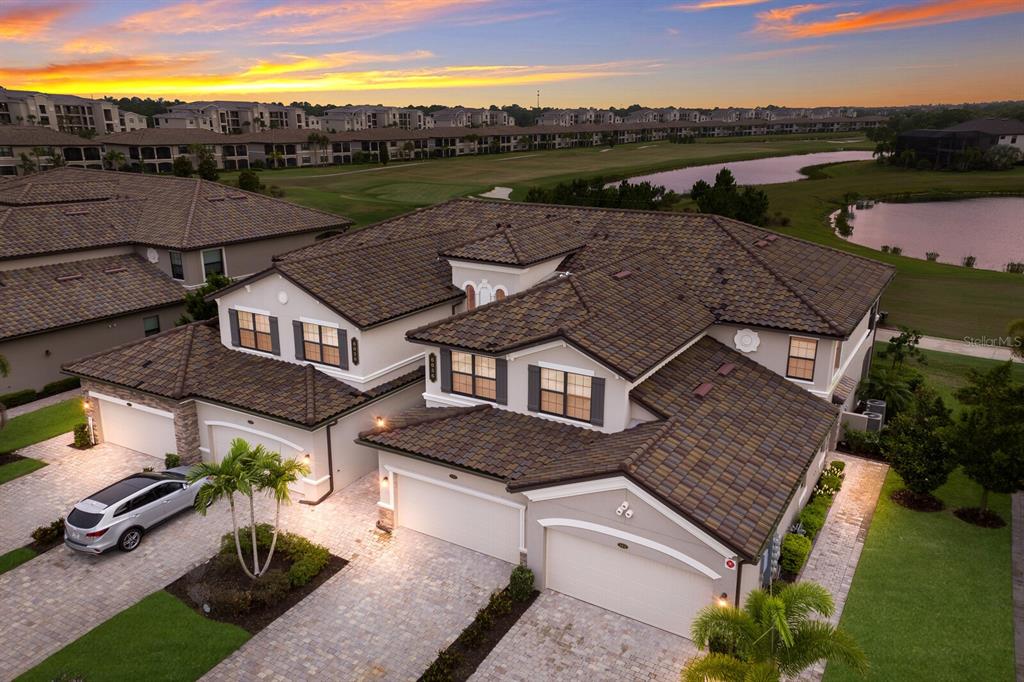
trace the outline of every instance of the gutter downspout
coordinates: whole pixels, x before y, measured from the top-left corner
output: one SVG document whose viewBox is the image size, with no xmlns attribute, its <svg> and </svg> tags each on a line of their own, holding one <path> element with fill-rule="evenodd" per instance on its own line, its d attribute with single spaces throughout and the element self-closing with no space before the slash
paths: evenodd
<svg viewBox="0 0 1024 682">
<path fill-rule="evenodd" d="M 737 574 L 735 592 L 735 596 L 734 603 L 736 608 L 740 608 L 740 594 L 741 584 L 742 568 L 746 562 L 744 560 L 740 560 L 737 567 Z"/>
<path fill-rule="evenodd" d="M 300 504 L 315 506 L 319 504 L 334 492 L 333 465 L 333 456 L 331 438 L 331 426 L 336 425 L 337 421 L 326 426 L 327 452 L 329 475 L 329 487 L 327 492 L 322 496 L 316 500 L 300 500 Z"/>
</svg>

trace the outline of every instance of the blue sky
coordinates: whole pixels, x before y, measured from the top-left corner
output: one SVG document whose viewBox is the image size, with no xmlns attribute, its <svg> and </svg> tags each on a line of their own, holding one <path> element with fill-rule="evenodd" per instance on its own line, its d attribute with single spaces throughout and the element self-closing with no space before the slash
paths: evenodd
<svg viewBox="0 0 1024 682">
<path fill-rule="evenodd" d="M 322 0 L 167 0 L 159 2 L 87 2 L 0 0 L 0 86 L 89 95 L 120 95 L 327 102 L 435 103 L 476 105 L 535 102 L 537 88 L 544 106 L 623 106 L 639 102 L 650 106 L 889 105 L 1024 98 L 1019 75 L 1024 64 L 1024 3 L 1019 0 L 959 0 L 778 2 L 773 0 L 689 0 L 682 2 L 510 2 L 499 0 L 365 0 L 333 2 Z"/>
</svg>

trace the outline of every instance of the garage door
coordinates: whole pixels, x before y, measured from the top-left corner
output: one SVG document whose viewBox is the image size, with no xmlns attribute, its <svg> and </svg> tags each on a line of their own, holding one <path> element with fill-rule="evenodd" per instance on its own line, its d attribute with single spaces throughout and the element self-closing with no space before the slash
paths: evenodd
<svg viewBox="0 0 1024 682">
<path fill-rule="evenodd" d="M 174 453 L 177 449 L 174 432 L 173 418 L 141 409 L 136 406 L 130 407 L 122 404 L 100 399 L 99 404 L 102 433 L 104 440 L 127 448 L 162 458 L 166 453 Z"/>
<path fill-rule="evenodd" d="M 687 638 L 691 637 L 690 625 L 697 612 L 712 601 L 712 583 L 709 578 L 682 565 L 677 567 L 640 556 L 617 546 L 617 539 L 609 537 L 604 541 L 591 541 L 578 536 L 552 529 L 547 529 L 547 587 L 554 590 Z"/>
<path fill-rule="evenodd" d="M 268 436 L 259 434 L 229 424 L 207 422 L 211 431 L 212 453 L 215 461 L 220 461 L 230 450 L 232 441 L 240 438 L 253 447 L 261 445 L 269 452 L 280 454 L 285 459 L 298 457 L 304 451 L 299 447 Z"/>
<path fill-rule="evenodd" d="M 519 562 L 519 538 L 520 516 L 519 509 L 449 487 L 398 474 L 395 498 L 397 524 L 512 563 Z"/>
</svg>

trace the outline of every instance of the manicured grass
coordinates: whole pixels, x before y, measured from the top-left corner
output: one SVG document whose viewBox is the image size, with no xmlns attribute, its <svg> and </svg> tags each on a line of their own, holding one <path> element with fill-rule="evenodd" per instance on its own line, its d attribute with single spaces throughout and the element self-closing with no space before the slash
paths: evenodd
<svg viewBox="0 0 1024 682">
<path fill-rule="evenodd" d="M 0 484 L 2 484 L 37 470 L 47 465 L 45 462 L 31 458 L 26 458 L 8 463 L 0 466 Z"/>
<path fill-rule="evenodd" d="M 120 680 L 175 681 L 197 679 L 247 641 L 251 636 L 239 627 L 203 618 L 171 594 L 161 590 L 154 593 L 95 628 L 21 676 L 17 680 L 48 682 L 63 673 L 95 682 Z"/>
<path fill-rule="evenodd" d="M 921 350 L 927 360 L 923 365 L 913 361 L 908 361 L 910 366 L 924 375 L 928 385 L 942 397 L 946 405 L 953 411 L 954 417 L 959 413 L 962 407 L 954 396 L 955 391 L 967 384 L 967 371 L 971 369 L 987 371 L 1002 363 L 993 360 L 935 351 Z M 1014 363 L 1012 367 L 1012 377 L 1019 383 L 1024 383 L 1024 363 Z M 877 353 L 885 349 L 887 343 L 877 342 L 874 351 L 876 355 L 874 363 L 884 363 L 887 361 L 877 357 Z"/>
<path fill-rule="evenodd" d="M 264 171 L 260 175 L 262 183 L 284 188 L 286 200 L 341 214 L 362 225 L 455 197 L 480 194 L 496 186 L 513 187 L 513 198 L 521 198 L 531 185 L 549 185 L 575 177 L 601 175 L 612 179 L 687 166 L 776 156 L 848 149 L 870 149 L 873 145 L 856 133 L 822 136 L 780 136 L 768 138 L 736 138 L 689 144 L 650 142 L 618 145 L 606 152 L 601 147 L 560 150 L 541 150 L 441 159 L 393 161 L 386 166 L 375 164 L 332 166 Z M 236 183 L 237 173 L 221 173 L 221 180 Z"/>
<path fill-rule="evenodd" d="M 4 554 L 0 555 L 0 574 L 8 571 L 32 559 L 38 555 L 36 551 L 30 548 L 23 547 L 11 551 Z"/>
<path fill-rule="evenodd" d="M 950 510 L 959 506 L 977 506 L 981 490 L 958 471 L 936 494 L 949 506 L 944 512 L 931 513 L 910 511 L 891 502 L 888 494 L 902 486 L 898 476 L 890 471 L 884 484 L 840 624 L 862 645 L 873 668 L 868 680 L 926 680 L 930 682 L 973 680 L 1013 680 L 1014 674 L 1013 609 L 1011 587 L 1011 526 L 994 530 L 973 526 L 957 519 Z M 825 682 L 852 682 L 863 679 L 838 666 L 827 668 Z M 1007 495 L 990 495 L 991 507 L 1009 521 L 1010 505 Z"/>
<path fill-rule="evenodd" d="M 82 400 L 77 398 L 61 402 L 11 419 L 3 430 L 0 430 L 0 452 L 11 452 L 31 444 L 36 443 L 73 430 L 74 426 L 85 421 Z"/>
<path fill-rule="evenodd" d="M 1024 275 L 966 268 L 887 254 L 850 243 L 838 237 L 827 224 L 827 215 L 843 206 L 844 195 L 853 191 L 865 198 L 878 199 L 897 194 L 962 193 L 1007 192 L 1024 194 L 1024 167 L 1003 172 L 983 171 L 964 173 L 919 171 L 881 165 L 871 161 L 838 164 L 821 168 L 822 178 L 764 186 L 771 203 L 771 211 L 780 211 L 791 219 L 791 227 L 778 229 L 782 232 L 892 264 L 897 268 L 897 276 L 883 297 L 882 309 L 888 311 L 890 324 L 914 327 L 929 335 L 957 339 L 967 336 L 1003 337 L 1010 320 L 1024 316 Z"/>
</svg>

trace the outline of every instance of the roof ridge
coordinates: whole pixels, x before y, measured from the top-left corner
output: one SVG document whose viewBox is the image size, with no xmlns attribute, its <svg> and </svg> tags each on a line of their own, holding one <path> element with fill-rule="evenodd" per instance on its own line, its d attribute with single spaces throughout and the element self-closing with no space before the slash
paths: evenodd
<svg viewBox="0 0 1024 682">
<path fill-rule="evenodd" d="M 182 355 L 180 359 L 173 395 L 179 399 L 185 397 L 185 388 L 191 353 L 193 345 L 195 330 L 194 326 L 190 325 L 186 327 L 186 337 L 182 351 Z"/>
<path fill-rule="evenodd" d="M 665 438 L 673 426 L 674 415 L 663 420 L 659 427 L 641 445 L 636 448 L 623 459 L 621 463 L 621 468 L 624 472 L 631 473 L 635 472 L 635 464 L 656 444 Z M 640 424 L 633 428 L 641 428 L 644 424 Z"/>
<path fill-rule="evenodd" d="M 488 404 L 482 404 L 473 406 L 461 407 L 435 408 L 423 408 L 428 411 L 436 409 L 444 414 L 437 414 L 433 415 L 425 414 L 422 417 L 402 423 L 398 426 L 387 426 L 377 427 L 360 432 L 357 436 L 361 439 L 373 435 L 390 432 L 396 430 L 452 418 L 473 412 L 492 409 L 497 409 Z"/>
<path fill-rule="evenodd" d="M 317 371 L 312 364 L 306 364 L 305 379 L 306 396 L 305 397 L 306 421 L 309 425 L 315 423 L 315 419 L 316 403 L 315 399 L 316 385 L 316 375 Z"/>
<path fill-rule="evenodd" d="M 511 225 L 507 223 L 501 230 L 501 233 L 512 252 L 513 255 L 517 263 L 522 263 L 524 260 L 516 246 L 513 240 Z"/>
<path fill-rule="evenodd" d="M 183 247 L 187 246 L 190 234 L 193 219 L 198 201 L 203 180 L 197 177 L 195 187 L 184 229 L 180 242 Z"/>
<path fill-rule="evenodd" d="M 822 320 L 826 323 L 829 328 L 839 334 L 843 333 L 837 324 L 820 310 L 814 303 L 801 292 L 785 277 L 752 248 L 742 240 L 728 227 L 720 221 L 718 215 L 711 216 L 724 232 L 776 279 L 794 295 L 809 309 Z"/>
</svg>

